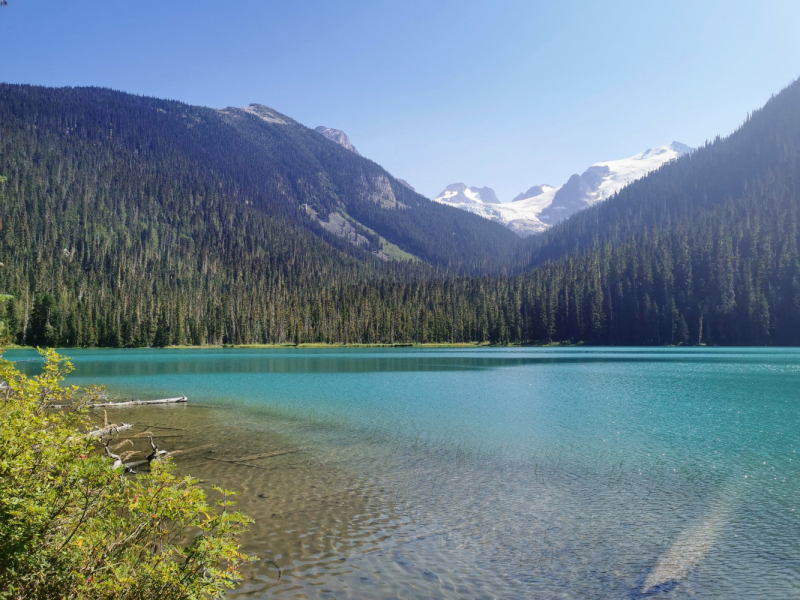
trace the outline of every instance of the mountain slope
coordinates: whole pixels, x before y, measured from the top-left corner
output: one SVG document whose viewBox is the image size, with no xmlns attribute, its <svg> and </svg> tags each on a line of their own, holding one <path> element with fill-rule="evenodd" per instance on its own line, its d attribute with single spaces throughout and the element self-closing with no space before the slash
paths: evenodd
<svg viewBox="0 0 800 600">
<path fill-rule="evenodd" d="M 482 273 L 503 270 L 516 242 L 515 237 L 497 225 L 433 203 L 396 180 L 381 167 L 270 108 L 255 104 L 243 109 L 230 108 L 220 111 L 92 88 L 54 89 L 3 85 L 0 103 L 25 127 L 36 122 L 38 110 L 48 110 L 47 118 L 58 125 L 53 144 L 68 143 L 72 129 L 60 123 L 71 119 L 96 138 L 96 143 L 106 144 L 136 163 L 153 160 L 154 168 L 167 167 L 180 155 L 183 167 L 199 170 L 205 182 L 216 177 L 225 179 L 224 195 L 260 210 L 274 218 L 298 225 L 330 242 L 332 235 L 340 235 L 360 258 L 357 248 L 385 257 L 384 246 L 401 249 L 395 256 L 412 256 L 431 265 L 463 273 Z M 94 132 L 106 127 L 115 137 L 104 137 Z M 23 147 L 9 147 L 7 157 L 12 158 Z M 169 153 L 159 164 L 154 162 L 158 153 Z M 124 131 L 116 123 L 125 124 Z"/>
<path fill-rule="evenodd" d="M 797 156 L 800 143 L 800 83 L 795 82 L 773 98 L 761 109 L 753 112 L 739 129 L 726 138 L 718 137 L 691 153 L 666 164 L 619 191 L 614 198 L 576 214 L 551 229 L 537 239 L 526 240 L 525 244 L 531 251 L 530 264 L 535 265 L 579 251 L 587 250 L 599 242 L 618 242 L 676 223 L 693 221 L 701 215 L 732 201 L 740 201 L 780 178 L 791 190 L 800 174 Z"/>
<path fill-rule="evenodd" d="M 274 193 L 294 192 L 296 206 L 314 222 L 330 231 L 341 231 L 340 225 L 346 220 L 345 236 L 349 239 L 366 239 L 372 242 L 370 249 L 377 251 L 384 240 L 427 263 L 456 272 L 473 274 L 503 271 L 518 241 L 511 233 L 495 224 L 432 202 L 398 181 L 377 164 L 346 149 L 341 145 L 277 112 L 263 107 L 272 116 L 264 120 L 246 109 L 227 108 L 217 113 L 246 140 L 259 148 L 263 157 L 260 171 L 281 173 Z M 276 114 L 281 122 L 275 122 Z"/>
<path fill-rule="evenodd" d="M 554 338 L 622 344 L 696 343 L 800 345 L 800 138 L 800 81 L 796 81 L 751 115 L 738 130 L 726 138 L 719 138 L 630 184 L 607 201 L 580 212 L 537 237 L 528 239 L 530 276 L 541 287 L 536 300 Z"/>
<path fill-rule="evenodd" d="M 46 88 L 3 84 L 0 88 L 0 173 L 8 179 L 0 185 L 0 290 L 13 295 L 6 321 L 17 340 L 29 343 L 73 345 L 129 345 L 314 340 L 323 334 L 312 327 L 310 314 L 319 314 L 343 288 L 443 273 L 500 271 L 517 238 L 504 228 L 456 210 L 436 205 L 400 184 L 376 164 L 354 154 L 317 133 L 266 107 L 222 111 L 95 88 Z M 340 335 L 364 335 L 374 323 L 359 316 L 363 304 L 348 300 L 351 309 L 340 307 L 330 326 Z M 356 232 L 342 237 L 321 225 L 338 216 Z M 436 266 L 382 260 L 378 253 L 408 258 L 404 251 Z"/>
</svg>

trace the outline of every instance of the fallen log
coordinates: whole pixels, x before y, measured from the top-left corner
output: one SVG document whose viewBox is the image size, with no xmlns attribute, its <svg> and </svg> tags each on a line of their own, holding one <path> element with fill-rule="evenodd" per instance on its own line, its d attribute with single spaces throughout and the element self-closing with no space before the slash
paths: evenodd
<svg viewBox="0 0 800 600">
<path fill-rule="evenodd" d="M 134 426 L 129 423 L 123 423 L 118 425 L 116 424 L 107 425 L 102 428 L 88 432 L 86 435 L 89 437 L 103 437 L 110 434 L 130 429 Z"/>
<path fill-rule="evenodd" d="M 106 407 L 119 407 L 158 404 L 184 403 L 188 401 L 188 399 L 185 395 L 179 396 L 181 397 L 152 400 L 138 400 L 123 402 L 100 403 L 89 405 L 93 408 Z"/>
<path fill-rule="evenodd" d="M 150 445 L 153 451 L 143 460 L 131 462 L 124 462 L 124 457 L 114 453 L 109 446 L 110 441 L 103 442 L 104 448 L 106 455 L 114 461 L 112 468 L 113 470 L 123 469 L 125 473 L 136 474 L 137 467 L 150 464 L 178 452 L 169 452 L 165 450 L 160 450 L 158 446 L 153 442 L 153 438 L 149 437 Z"/>
</svg>

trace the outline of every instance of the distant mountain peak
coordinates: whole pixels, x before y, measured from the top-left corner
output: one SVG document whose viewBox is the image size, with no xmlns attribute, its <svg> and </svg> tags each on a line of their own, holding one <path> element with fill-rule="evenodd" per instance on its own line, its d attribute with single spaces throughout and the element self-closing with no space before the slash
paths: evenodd
<svg viewBox="0 0 800 600">
<path fill-rule="evenodd" d="M 543 231 L 547 227 L 534 214 L 527 214 L 512 203 L 500 203 L 494 191 L 487 187 L 469 187 L 462 183 L 456 183 L 447 186 L 433 201 L 467 211 L 485 218 L 502 224 L 522 237 Z"/>
<path fill-rule="evenodd" d="M 670 144 L 651 148 L 625 159 L 602 161 L 590 166 L 582 175 L 573 175 L 566 184 L 557 191 L 550 206 L 543 209 L 539 215 L 549 226 L 563 220 L 578 211 L 607 199 L 629 184 L 643 177 L 670 161 L 691 152 L 693 149 L 679 142 L 674 141 Z"/>
<path fill-rule="evenodd" d="M 351 142 L 349 138 L 343 131 L 337 129 L 319 126 L 314 130 L 327 138 L 339 144 L 349 150 L 360 156 L 359 152 Z"/>
<path fill-rule="evenodd" d="M 641 153 L 630 158 L 633 159 L 641 159 L 650 158 L 672 152 L 677 154 L 678 157 L 689 153 L 694 149 L 686 145 L 679 142 L 674 141 L 669 144 L 662 146 L 648 149 Z"/>
<path fill-rule="evenodd" d="M 514 202 L 522 200 L 535 197 L 545 193 L 550 190 L 555 189 L 554 187 L 547 184 L 543 184 L 541 185 L 533 186 L 526 191 L 519 194 L 511 201 Z"/>
<path fill-rule="evenodd" d="M 478 195 L 481 200 L 485 203 L 494 204 L 499 204 L 500 202 L 495 193 L 494 190 L 485 186 L 481 188 L 476 188 L 474 187 L 469 189 Z"/>
<path fill-rule="evenodd" d="M 679 154 L 679 156 L 683 156 L 685 154 L 691 153 L 694 149 L 682 143 L 674 141 L 667 146 L 671 149 Z"/>
<path fill-rule="evenodd" d="M 539 232 L 582 209 L 607 199 L 629 184 L 668 162 L 691 152 L 693 148 L 676 141 L 666 145 L 650 148 L 626 159 L 597 162 L 580 175 L 574 174 L 562 187 L 554 187 L 546 184 L 534 186 L 516 196 L 510 203 L 499 204 L 491 188 L 469 188 L 462 183 L 449 185 L 434 201 L 462 209 L 503 224 L 519 235 L 524 236 Z"/>
<path fill-rule="evenodd" d="M 469 187 L 462 183 L 455 183 L 447 186 L 444 191 L 439 194 L 434 201 L 449 200 L 441 203 L 450 203 L 454 202 L 459 203 L 496 204 L 500 203 L 493 189 L 486 187 Z"/>
</svg>

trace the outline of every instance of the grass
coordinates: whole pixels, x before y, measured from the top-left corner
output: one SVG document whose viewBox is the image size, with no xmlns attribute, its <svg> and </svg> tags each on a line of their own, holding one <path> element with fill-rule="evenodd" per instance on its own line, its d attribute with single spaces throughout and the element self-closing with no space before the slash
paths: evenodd
<svg viewBox="0 0 800 600">
<path fill-rule="evenodd" d="M 342 215 L 353 224 L 358 226 L 375 235 L 379 238 L 381 246 L 381 251 L 388 256 L 390 260 L 416 262 L 423 262 L 419 258 L 412 254 L 405 251 L 398 246 L 390 242 L 373 230 L 359 222 L 343 211 L 340 211 Z"/>
<path fill-rule="evenodd" d="M 403 250 L 399 247 L 382 237 L 380 237 L 383 252 L 392 260 L 416 262 L 421 262 L 419 258 Z"/>
</svg>

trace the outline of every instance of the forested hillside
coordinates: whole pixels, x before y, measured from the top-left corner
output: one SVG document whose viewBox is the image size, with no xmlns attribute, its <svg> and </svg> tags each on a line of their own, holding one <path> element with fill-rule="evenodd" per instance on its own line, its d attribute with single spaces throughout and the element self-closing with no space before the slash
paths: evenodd
<svg viewBox="0 0 800 600">
<path fill-rule="evenodd" d="M 217 111 L 100 90 L 56 90 L 5 85 L 0 100 L 0 173 L 9 179 L 1 184 L 0 291 L 11 294 L 6 319 L 12 339 L 23 343 L 128 346 L 191 343 L 385 343 L 440 342 L 651 344 L 740 344 L 793 345 L 800 343 L 800 195 L 800 83 L 793 84 L 749 117 L 739 130 L 659 169 L 598 206 L 581 212 L 541 236 L 509 244 L 500 225 L 484 230 L 479 218 L 435 205 L 402 186 L 379 167 L 266 107 Z M 354 244 L 329 232 L 330 215 L 340 215 L 365 241 Z M 375 254 L 390 241 L 423 262 L 386 261 Z"/>
<path fill-rule="evenodd" d="M 7 321 L 12 338 L 24 343 L 75 345 L 141 345 L 175 343 L 216 343 L 259 339 L 251 328 L 238 326 L 254 312 L 268 311 L 281 339 L 294 339 L 299 324 L 285 321 L 286 310 L 308 308 L 311 296 L 332 285 L 431 275 L 434 266 L 449 272 L 482 273 L 502 270 L 517 238 L 500 226 L 433 203 L 405 188 L 378 166 L 280 114 L 274 123 L 237 108 L 221 111 L 94 88 L 56 89 L 3 84 L 0 88 L 0 172 L 7 180 L 0 184 L 0 254 L 5 265 L 0 271 L 0 291 L 13 295 Z M 358 245 L 332 233 L 324 225 L 334 212 L 358 234 Z M 421 260 L 417 263 L 385 261 L 384 246 L 391 242 Z M 365 229 L 349 214 L 361 215 L 375 230 Z"/>
<path fill-rule="evenodd" d="M 561 309 L 566 320 L 555 326 L 556 338 L 620 344 L 639 343 L 800 344 L 800 270 L 798 214 L 800 207 L 800 82 L 796 81 L 751 115 L 738 130 L 726 138 L 717 138 L 698 150 L 667 165 L 620 191 L 613 199 L 579 213 L 540 236 L 526 240 L 523 261 L 533 269 L 540 267 L 554 281 L 563 281 Z"/>
<path fill-rule="evenodd" d="M 796 82 L 769 101 L 765 107 L 748 115 L 743 125 L 727 138 L 717 138 L 678 160 L 670 162 L 634 184 L 622 189 L 611 202 L 605 202 L 577 214 L 541 235 L 525 240 L 529 250 L 524 260 L 530 267 L 574 253 L 587 250 L 599 242 L 620 242 L 645 232 L 689 221 L 734 199 L 740 199 L 751 193 L 765 194 L 760 188 L 778 180 L 794 184 L 798 178 L 800 138 L 800 84 Z"/>
<path fill-rule="evenodd" d="M 258 147 L 263 164 L 279 163 L 284 171 L 276 190 L 267 192 L 272 196 L 284 188 L 293 187 L 300 202 L 308 205 L 322 222 L 338 211 L 351 219 L 360 234 L 370 238 L 370 232 L 374 232 L 424 261 L 452 272 L 472 275 L 503 272 L 511 267 L 518 238 L 503 227 L 472 215 L 464 219 L 464 213 L 433 202 L 400 183 L 379 166 L 318 133 L 266 107 L 255 106 L 254 112 L 266 116 L 267 120 L 255 117 L 247 110 L 229 108 L 222 112 L 223 118 L 248 140 Z"/>
</svg>

